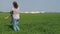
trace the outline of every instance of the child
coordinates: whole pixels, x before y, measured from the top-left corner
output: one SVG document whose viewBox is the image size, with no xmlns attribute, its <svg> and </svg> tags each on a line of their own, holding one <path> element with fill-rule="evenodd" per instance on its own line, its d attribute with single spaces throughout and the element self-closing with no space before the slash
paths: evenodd
<svg viewBox="0 0 60 34">
<path fill-rule="evenodd" d="M 19 18 L 19 11 L 18 13 L 19 9 L 18 5 L 16 1 L 15 2 L 14 0 L 13 5 L 12 11 L 10 11 L 11 16 L 12 24 L 13 29 L 16 31 L 18 30 L 19 32 L 20 29 L 17 24 L 18 24 Z"/>
<path fill-rule="evenodd" d="M 13 29 L 16 31 L 18 30 L 19 32 L 20 29 L 17 24 L 18 24 L 19 18 L 20 18 L 19 15 L 19 9 L 18 5 L 16 1 L 14 1 L 13 3 L 13 7 L 11 12 L 10 10 L 10 16 L 5 17 L 5 19 L 6 19 L 11 16 L 11 20 Z"/>
</svg>

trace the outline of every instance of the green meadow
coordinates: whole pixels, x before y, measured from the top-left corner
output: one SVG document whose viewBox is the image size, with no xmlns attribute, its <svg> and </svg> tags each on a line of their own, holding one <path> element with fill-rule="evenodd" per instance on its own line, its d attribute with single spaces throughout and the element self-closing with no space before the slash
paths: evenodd
<svg viewBox="0 0 60 34">
<path fill-rule="evenodd" d="M 0 13 L 0 34 L 60 34 L 60 13 L 50 13 L 38 14 L 32 14 L 28 13 L 30 14 L 21 13 L 20 15 L 20 19 L 18 25 L 20 27 L 20 31 L 14 31 L 11 27 L 11 21 L 10 17 L 7 19 L 4 18 L 7 16 L 9 16 L 9 13 Z"/>
</svg>

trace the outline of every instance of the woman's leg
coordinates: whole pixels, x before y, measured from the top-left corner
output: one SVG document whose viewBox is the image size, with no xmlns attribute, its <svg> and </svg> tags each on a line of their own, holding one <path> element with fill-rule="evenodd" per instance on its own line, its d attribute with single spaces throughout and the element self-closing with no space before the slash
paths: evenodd
<svg viewBox="0 0 60 34">
<path fill-rule="evenodd" d="M 13 19 L 13 28 L 16 32 L 17 29 L 19 31 L 20 30 L 17 24 L 18 24 L 18 19 Z"/>
<path fill-rule="evenodd" d="M 18 27 L 18 23 L 19 19 L 17 19 L 16 22 L 17 23 L 16 27 L 18 31 L 21 29 Z"/>
<path fill-rule="evenodd" d="M 12 26 L 13 24 L 13 29 L 16 31 L 17 30 L 16 25 L 17 27 L 16 20 L 17 19 L 13 19 L 13 22 Z"/>
</svg>

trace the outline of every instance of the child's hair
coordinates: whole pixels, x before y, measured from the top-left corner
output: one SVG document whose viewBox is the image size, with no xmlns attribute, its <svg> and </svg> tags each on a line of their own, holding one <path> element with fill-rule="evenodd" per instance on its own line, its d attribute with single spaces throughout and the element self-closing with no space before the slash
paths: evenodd
<svg viewBox="0 0 60 34">
<path fill-rule="evenodd" d="M 16 1 L 14 1 L 13 4 L 14 8 L 18 8 L 18 5 Z"/>
</svg>

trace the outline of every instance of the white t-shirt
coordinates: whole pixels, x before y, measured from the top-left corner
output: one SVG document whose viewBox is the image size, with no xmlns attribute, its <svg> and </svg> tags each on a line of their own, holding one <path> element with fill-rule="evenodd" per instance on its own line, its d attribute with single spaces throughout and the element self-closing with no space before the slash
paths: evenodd
<svg viewBox="0 0 60 34">
<path fill-rule="evenodd" d="M 15 9 L 17 8 L 12 8 L 13 12 L 13 18 L 15 19 L 19 19 L 19 8 Z"/>
</svg>

